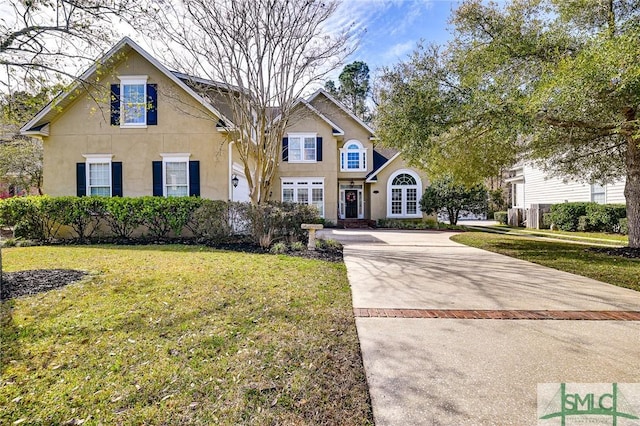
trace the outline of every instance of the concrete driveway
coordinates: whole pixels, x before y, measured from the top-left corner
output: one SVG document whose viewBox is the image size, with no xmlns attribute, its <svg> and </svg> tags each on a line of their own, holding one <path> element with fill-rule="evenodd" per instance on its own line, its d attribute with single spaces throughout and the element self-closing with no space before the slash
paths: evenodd
<svg viewBox="0 0 640 426">
<path fill-rule="evenodd" d="M 510 425 L 561 424 L 559 419 L 537 420 L 537 384 L 542 383 L 640 383 L 640 293 L 451 242 L 452 232 L 324 230 L 324 237 L 337 239 L 345 244 L 345 261 L 352 288 L 357 327 L 377 425 Z M 582 311 L 582 317 L 593 320 L 559 320 L 571 314 L 564 311 Z M 540 311 L 550 319 L 540 320 L 512 319 L 540 315 Z M 639 399 L 636 408 L 640 415 Z"/>
</svg>

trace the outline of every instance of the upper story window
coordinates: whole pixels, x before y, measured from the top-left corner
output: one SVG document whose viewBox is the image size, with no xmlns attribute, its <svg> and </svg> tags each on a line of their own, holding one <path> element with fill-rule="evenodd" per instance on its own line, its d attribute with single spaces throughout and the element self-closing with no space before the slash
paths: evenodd
<svg viewBox="0 0 640 426">
<path fill-rule="evenodd" d="M 352 140 L 347 142 L 341 150 L 341 171 L 366 171 L 366 150 L 359 141 Z"/>
<path fill-rule="evenodd" d="M 317 141 L 316 134 L 304 134 L 288 133 L 288 162 L 317 162 Z"/>
<path fill-rule="evenodd" d="M 146 127 L 147 123 L 147 76 L 120 76 L 120 98 L 121 118 L 120 123 L 121 127 Z"/>
</svg>

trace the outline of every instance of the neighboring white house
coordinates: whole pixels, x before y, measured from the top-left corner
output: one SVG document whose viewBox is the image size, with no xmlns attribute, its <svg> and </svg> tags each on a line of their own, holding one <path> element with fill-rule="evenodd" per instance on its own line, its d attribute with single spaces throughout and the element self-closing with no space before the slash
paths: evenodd
<svg viewBox="0 0 640 426">
<path fill-rule="evenodd" d="M 623 179 L 614 183 L 603 185 L 596 183 L 591 184 L 574 181 L 565 181 L 560 178 L 548 176 L 543 170 L 527 164 L 522 164 L 512 167 L 513 177 L 506 179 L 507 183 L 511 185 L 511 207 L 509 217 L 509 223 L 516 226 L 524 220 L 527 227 L 538 228 L 542 212 L 546 211 L 551 204 L 570 202 L 595 202 L 603 204 L 625 203 L 624 190 L 625 180 Z"/>
<path fill-rule="evenodd" d="M 587 202 L 591 201 L 604 204 L 619 203 L 625 204 L 624 189 L 625 183 L 624 179 L 611 184 L 602 185 L 596 183 L 590 184 L 573 181 L 564 181 L 560 178 L 550 177 L 542 170 L 529 165 L 518 165 L 511 170 L 516 174 L 505 181 L 512 186 L 512 195 L 511 206 L 515 208 L 530 208 L 532 204 L 553 204 L 567 202 Z"/>
</svg>

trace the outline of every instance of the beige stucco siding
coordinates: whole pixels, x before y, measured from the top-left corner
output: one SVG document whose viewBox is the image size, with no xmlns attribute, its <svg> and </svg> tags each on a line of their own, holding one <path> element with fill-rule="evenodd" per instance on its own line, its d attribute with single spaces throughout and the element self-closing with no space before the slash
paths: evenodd
<svg viewBox="0 0 640 426">
<path fill-rule="evenodd" d="M 428 178 L 424 172 L 415 169 L 407 166 L 406 162 L 399 156 L 398 156 L 377 174 L 377 182 L 371 183 L 370 187 L 369 202 L 371 218 L 373 220 L 383 219 L 388 217 L 388 184 L 391 177 L 401 170 L 410 170 L 415 173 L 421 178 L 422 184 L 422 192 L 417 195 L 419 200 L 429 184 Z M 423 214 L 423 218 L 427 216 Z"/>
<path fill-rule="evenodd" d="M 140 55 L 131 50 L 112 70 L 102 75 L 101 90 L 93 89 L 91 95 L 82 94 L 50 123 L 50 136 L 44 138 L 44 192 L 51 195 L 76 195 L 76 163 L 85 161 L 84 154 L 112 154 L 114 161 L 121 161 L 123 165 L 123 196 L 152 195 L 152 161 L 162 161 L 161 153 L 189 153 L 191 160 L 200 161 L 201 197 L 216 199 L 228 199 L 228 154 L 224 135 L 217 131 L 215 125 L 218 119 L 208 112 L 194 99 Z M 124 128 L 110 125 L 109 84 L 119 84 L 121 75 L 148 75 L 147 83 L 156 83 L 158 88 L 158 124 L 140 128 Z"/>
<path fill-rule="evenodd" d="M 310 163 L 297 163 L 285 161 L 281 161 L 273 183 L 272 192 L 272 200 L 282 200 L 282 178 L 291 177 L 299 178 L 310 177 L 323 178 L 324 184 L 324 199 L 325 219 L 335 222 L 337 221 L 337 206 L 338 202 L 337 179 L 338 161 L 337 140 L 330 125 L 315 114 L 305 109 L 293 114 L 285 133 L 313 133 L 322 138 L 322 161 Z"/>
</svg>

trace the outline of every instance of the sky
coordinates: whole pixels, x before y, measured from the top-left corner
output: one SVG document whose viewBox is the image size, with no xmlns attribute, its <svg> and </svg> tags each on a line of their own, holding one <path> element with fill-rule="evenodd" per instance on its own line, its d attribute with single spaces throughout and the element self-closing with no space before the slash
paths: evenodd
<svg viewBox="0 0 640 426">
<path fill-rule="evenodd" d="M 356 51 L 346 59 L 345 64 L 358 60 L 366 62 L 373 77 L 379 68 L 392 65 L 406 58 L 416 47 L 420 40 L 424 40 L 427 44 L 433 43 L 442 44 L 452 36 L 447 30 L 448 22 L 451 12 L 460 4 L 459 0 L 343 0 L 329 26 L 335 29 L 353 25 L 355 30 L 362 34 Z M 129 35 L 146 49 L 150 49 L 144 38 L 129 31 L 123 31 L 123 35 Z M 11 16 L 8 0 L 0 0 L 0 16 Z M 341 68 L 327 76 L 336 80 L 341 70 Z M 0 81 L 6 81 L 5 69 L 0 69 Z M 82 69 L 86 69 L 87 64 L 75 64 Z M 0 92 L 5 88 L 0 86 Z"/>
<path fill-rule="evenodd" d="M 354 22 L 357 28 L 365 31 L 361 38 L 358 49 L 352 54 L 347 63 L 359 60 L 366 62 L 372 71 L 383 66 L 390 66 L 406 58 L 416 47 L 419 41 L 423 39 L 426 44 L 436 43 L 441 44 L 451 38 L 451 33 L 447 31 L 449 18 L 452 11 L 459 5 L 460 1 L 446 0 L 343 0 L 337 15 L 344 25 L 348 25 L 349 21 Z"/>
</svg>

